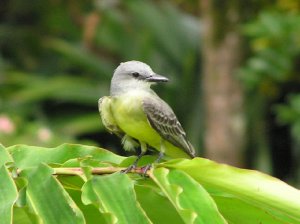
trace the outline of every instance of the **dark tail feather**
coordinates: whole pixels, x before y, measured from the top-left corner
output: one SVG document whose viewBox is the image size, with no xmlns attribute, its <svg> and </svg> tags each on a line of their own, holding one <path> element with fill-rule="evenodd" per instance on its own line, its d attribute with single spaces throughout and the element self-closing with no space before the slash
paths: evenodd
<svg viewBox="0 0 300 224">
<path fill-rule="evenodd" d="M 188 142 L 188 146 L 189 146 L 188 150 L 188 154 L 189 154 L 191 158 L 195 158 L 196 157 L 196 153 L 194 148 L 190 142 Z"/>
</svg>

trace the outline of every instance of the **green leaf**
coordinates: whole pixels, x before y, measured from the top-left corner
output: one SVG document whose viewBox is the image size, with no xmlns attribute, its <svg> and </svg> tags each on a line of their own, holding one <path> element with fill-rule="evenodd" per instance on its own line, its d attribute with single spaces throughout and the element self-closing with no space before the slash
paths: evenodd
<svg viewBox="0 0 300 224">
<path fill-rule="evenodd" d="M 84 203 L 89 204 L 93 203 L 98 207 L 101 212 L 105 214 L 105 217 L 108 223 L 117 223 L 121 224 L 126 223 L 151 223 L 151 222 L 136 200 L 136 194 L 135 196 L 133 181 L 126 175 L 120 172 L 109 175 L 95 176 L 84 185 L 82 190 L 83 192 L 82 198 Z"/>
<path fill-rule="evenodd" d="M 13 224 L 31 224 L 42 223 L 42 220 L 36 215 L 30 212 L 28 207 L 14 207 L 13 212 Z"/>
<path fill-rule="evenodd" d="M 190 175 L 195 180 L 200 183 L 209 191 L 215 191 L 232 196 L 239 199 L 244 202 L 255 206 L 271 216 L 284 221 L 288 220 L 289 223 L 300 223 L 300 191 L 277 179 L 257 171 L 236 168 L 223 164 L 219 164 L 204 158 L 196 158 L 191 160 L 180 159 L 169 161 L 163 164 L 164 167 L 180 169 Z M 218 205 L 220 210 L 223 210 L 222 205 Z"/>
<path fill-rule="evenodd" d="M 18 195 L 17 189 L 12 178 L 9 173 L 5 166 L 1 166 L 0 171 L 0 211 L 1 223 L 3 223 L 7 224 L 12 223 L 12 213 L 13 205 L 17 199 Z"/>
<path fill-rule="evenodd" d="M 26 178 L 18 176 L 17 178 L 14 178 L 14 181 L 18 190 L 18 199 L 15 204 L 15 206 L 22 207 L 26 206 L 26 188 L 28 184 L 28 180 Z"/>
<path fill-rule="evenodd" d="M 0 170 L 0 217 L 9 223 L 40 223 L 105 223 L 170 223 L 174 224 L 191 223 L 208 223 L 253 224 L 267 223 L 278 224 L 298 224 L 300 220 L 298 211 L 300 210 L 300 194 L 298 190 L 277 179 L 256 171 L 240 169 L 217 163 L 201 158 L 196 158 L 192 160 L 178 159 L 159 164 L 150 174 L 151 178 L 145 179 L 136 174 L 127 175 L 120 173 L 99 176 L 90 174 L 92 167 L 102 168 L 100 167 L 126 166 L 132 163 L 133 157 L 127 158 L 118 156 L 106 150 L 95 147 L 79 145 L 65 144 L 55 148 L 47 148 L 19 145 L 6 148 L 0 146 L 0 159 L 3 165 L 8 162 L 15 161 L 15 166 L 20 174 L 18 178 L 12 179 L 4 165 Z M 149 156 L 144 158 L 139 165 L 146 164 L 152 161 L 153 157 Z M 85 178 L 75 175 L 77 169 L 85 171 Z M 51 168 L 43 163 L 51 164 L 56 168 Z"/>
<path fill-rule="evenodd" d="M 1 143 L 0 145 L 0 167 L 6 163 L 9 162 L 13 161 L 11 157 L 5 148 Z"/>
<path fill-rule="evenodd" d="M 69 194 L 72 198 L 76 204 L 80 209 L 84 215 L 86 223 L 89 224 L 101 223 L 105 223 L 106 222 L 103 215 L 95 206 L 91 205 L 84 205 L 82 202 L 81 198 L 82 192 L 78 190 L 71 189 L 67 189 L 67 190 Z"/>
<path fill-rule="evenodd" d="M 120 164 L 125 158 L 112 153 L 109 151 L 99 148 L 91 146 L 78 145 L 74 144 L 63 144 L 55 148 L 33 147 L 35 146 L 18 145 L 12 146 L 7 149 L 13 158 L 17 167 L 20 169 L 35 167 L 41 163 L 56 163 L 61 164 L 71 159 L 77 158 L 81 158 L 89 156 L 96 159 L 106 162 L 115 163 Z"/>
<path fill-rule="evenodd" d="M 228 196 L 214 196 L 212 195 L 214 200 L 218 205 L 220 211 L 229 223 L 234 224 L 258 224 L 262 223 L 271 224 L 284 224 L 288 222 L 286 222 L 280 221 L 279 219 L 256 206 L 252 204 L 245 203 L 245 202 L 233 197 Z"/>
<path fill-rule="evenodd" d="M 62 186 L 56 179 L 53 175 L 53 169 L 45 165 L 41 164 L 41 165 L 29 171 L 23 172 L 20 174 L 27 176 L 28 180 L 27 193 L 27 199 L 30 205 L 33 209 L 36 214 L 38 214 L 45 224 L 61 224 L 69 223 L 67 224 L 78 223 L 85 223 L 84 217 L 82 213 L 74 202 Z"/>
<path fill-rule="evenodd" d="M 72 198 L 72 199 L 76 204 L 82 212 L 85 218 L 86 223 L 88 224 L 101 223 L 105 223 L 104 217 L 96 207 L 92 205 L 85 205 L 82 203 L 81 196 L 82 193 L 81 190 L 82 187 L 85 182 L 83 181 L 81 177 L 78 176 L 60 175 L 58 177 L 59 182 L 62 183 L 62 184 Z"/>
<path fill-rule="evenodd" d="M 135 184 L 135 191 L 137 195 L 137 199 L 145 211 L 152 222 L 156 224 L 167 223 L 178 224 L 182 224 L 184 223 L 180 216 L 172 204 L 169 200 L 163 193 L 160 188 L 157 187 L 150 178 L 143 178 Z"/>
<path fill-rule="evenodd" d="M 153 175 L 150 177 L 159 185 L 162 190 L 168 197 L 175 207 L 185 223 L 195 223 L 204 224 L 208 223 L 221 224 L 227 223 L 219 212 L 217 207 L 213 200 L 204 188 L 190 177 L 183 172 L 178 170 L 169 170 L 165 168 L 158 168 L 153 171 Z"/>
</svg>

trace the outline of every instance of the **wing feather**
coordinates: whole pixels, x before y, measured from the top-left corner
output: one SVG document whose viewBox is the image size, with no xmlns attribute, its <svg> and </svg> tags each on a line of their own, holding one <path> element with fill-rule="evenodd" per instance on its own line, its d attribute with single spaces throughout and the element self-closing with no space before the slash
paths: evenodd
<svg viewBox="0 0 300 224">
<path fill-rule="evenodd" d="M 143 109 L 151 126 L 159 133 L 162 138 L 168 141 L 177 147 L 182 149 L 192 157 L 195 157 L 195 152 L 192 146 L 188 141 L 186 137 L 186 134 L 178 120 L 173 111 L 164 101 L 157 97 L 149 98 L 149 97 L 143 100 Z"/>
</svg>

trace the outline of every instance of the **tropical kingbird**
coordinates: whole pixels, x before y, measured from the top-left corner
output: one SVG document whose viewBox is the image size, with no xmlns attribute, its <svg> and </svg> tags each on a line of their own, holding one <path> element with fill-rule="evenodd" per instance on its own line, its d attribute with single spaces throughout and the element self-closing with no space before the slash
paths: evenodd
<svg viewBox="0 0 300 224">
<path fill-rule="evenodd" d="M 140 145 L 141 152 L 133 166 L 135 167 L 138 161 L 145 153 L 148 147 L 153 148 L 160 152 L 157 162 L 164 154 L 173 158 L 191 158 L 195 157 L 195 152 L 193 147 L 186 137 L 186 134 L 173 111 L 168 104 L 161 99 L 150 87 L 153 83 L 168 82 L 167 78 L 153 72 L 150 66 L 142 62 L 136 61 L 129 61 L 120 64 L 115 71 L 111 80 L 110 95 L 100 98 L 98 104 L 103 124 L 107 128 L 110 133 L 113 133 L 122 138 L 122 143 L 125 150 L 133 150 Z"/>
</svg>

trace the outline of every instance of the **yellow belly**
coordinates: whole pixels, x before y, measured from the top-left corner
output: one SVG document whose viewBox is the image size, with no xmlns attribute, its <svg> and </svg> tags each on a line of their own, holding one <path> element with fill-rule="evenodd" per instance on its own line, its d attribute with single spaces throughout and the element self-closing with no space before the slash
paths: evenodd
<svg viewBox="0 0 300 224">
<path fill-rule="evenodd" d="M 162 137 L 151 127 L 145 114 L 143 108 L 142 101 L 144 97 L 152 97 L 146 93 L 136 92 L 133 91 L 128 94 L 112 98 L 111 107 L 112 113 L 117 125 L 128 135 L 155 148 L 156 150 L 161 151 Z M 189 156 L 181 149 L 175 146 L 169 142 L 165 140 L 164 145 L 165 154 L 171 157 L 176 158 L 189 158 Z"/>
<path fill-rule="evenodd" d="M 143 110 L 142 101 L 144 96 L 139 93 L 130 93 L 132 94 L 127 94 L 113 99 L 112 108 L 113 115 L 118 125 L 125 133 L 134 138 L 146 143 L 159 150 L 161 142 L 161 138 L 159 134 L 151 127 Z"/>
</svg>

